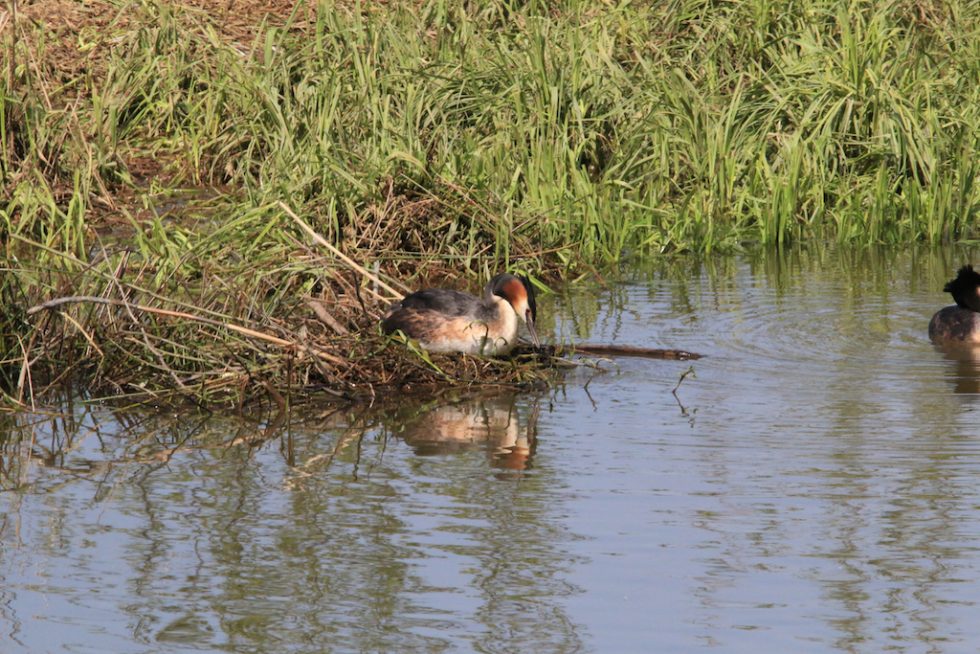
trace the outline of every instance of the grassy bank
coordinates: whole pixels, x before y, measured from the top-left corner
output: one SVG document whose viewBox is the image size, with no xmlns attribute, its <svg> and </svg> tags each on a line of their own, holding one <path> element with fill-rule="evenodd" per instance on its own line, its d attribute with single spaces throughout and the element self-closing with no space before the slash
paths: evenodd
<svg viewBox="0 0 980 654">
<path fill-rule="evenodd" d="M 815 2 L 517 3 L 282 3 L 38 2 L 18 9 L 8 0 L 0 24 L 4 57 L 0 82 L 0 229 L 3 251 L 2 385 L 24 397 L 27 369 L 50 381 L 66 371 L 118 392 L 174 389 L 320 383 L 338 393 L 404 381 L 404 369 L 378 372 L 382 341 L 372 326 L 396 282 L 425 270 L 470 283 L 504 267 L 554 271 L 617 260 L 628 252 L 703 251 L 826 238 L 854 244 L 975 239 L 980 193 L 975 155 L 980 145 L 980 6 L 970 1 Z M 193 320 L 108 304 L 75 303 L 28 316 L 27 309 L 56 296 L 94 296 L 193 315 Z M 312 240 L 280 203 L 290 207 L 329 243 L 372 271 L 369 277 Z M 259 339 L 221 325 L 238 325 L 288 343 Z M 309 307 L 317 299 L 328 318 Z"/>
</svg>

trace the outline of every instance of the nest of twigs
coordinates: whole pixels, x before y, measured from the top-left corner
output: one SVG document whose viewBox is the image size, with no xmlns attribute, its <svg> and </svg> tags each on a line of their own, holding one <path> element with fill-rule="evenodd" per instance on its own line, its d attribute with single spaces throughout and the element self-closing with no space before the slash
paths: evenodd
<svg viewBox="0 0 980 654">
<path fill-rule="evenodd" d="M 207 404 L 226 399 L 241 403 L 258 394 L 268 394 L 278 401 L 288 396 L 307 397 L 319 394 L 346 400 L 371 399 L 388 392 L 422 392 L 444 386 L 517 386 L 546 385 L 553 377 L 556 361 L 552 351 L 520 348 L 507 358 L 430 354 L 397 337 L 383 336 L 372 318 L 360 319 L 353 329 L 342 334 L 333 333 L 338 324 L 324 324 L 313 308 L 305 318 L 292 317 L 289 329 L 278 319 L 260 329 L 208 319 L 190 313 L 89 296 L 64 296 L 31 308 L 31 315 L 39 315 L 34 352 L 41 352 L 18 374 L 20 391 L 29 390 L 38 396 L 63 387 L 65 381 L 83 381 L 89 394 L 108 396 L 192 396 Z M 87 347 L 77 340 L 81 335 Z"/>
<path fill-rule="evenodd" d="M 463 355 L 431 355 L 410 342 L 383 334 L 378 325 L 387 305 L 407 290 L 383 272 L 371 272 L 323 239 L 284 204 L 280 207 L 309 240 L 293 239 L 296 250 L 278 255 L 272 250 L 262 260 L 242 262 L 230 269 L 216 255 L 210 263 L 180 260 L 180 273 L 197 279 L 160 280 L 166 270 L 129 250 L 103 253 L 88 263 L 62 252 L 50 263 L 44 282 L 5 291 L 15 300 L 17 329 L 25 332 L 5 361 L 6 385 L 17 402 L 63 389 L 66 382 L 83 385 L 89 395 L 105 397 L 193 397 L 202 402 L 242 402 L 262 393 L 282 402 L 289 397 L 324 395 L 346 400 L 367 399 L 389 391 L 408 392 L 448 386 L 520 386 L 545 384 L 554 377 L 557 360 L 546 350 L 519 349 L 509 358 L 490 359 Z"/>
</svg>

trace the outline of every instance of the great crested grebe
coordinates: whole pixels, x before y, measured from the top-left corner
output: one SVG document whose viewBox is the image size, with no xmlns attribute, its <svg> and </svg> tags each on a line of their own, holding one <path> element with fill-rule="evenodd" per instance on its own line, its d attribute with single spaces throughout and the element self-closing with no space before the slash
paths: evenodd
<svg viewBox="0 0 980 654">
<path fill-rule="evenodd" d="M 496 276 L 486 285 L 482 298 L 468 293 L 446 289 L 427 289 L 413 293 L 390 307 L 382 323 L 383 332 L 390 334 L 399 331 L 416 340 L 427 350 L 434 352 L 460 352 L 492 356 L 509 353 L 517 343 L 519 322 L 524 321 L 535 347 L 541 346 L 534 327 L 536 308 L 533 288 L 526 278 L 504 273 Z"/>
<path fill-rule="evenodd" d="M 974 271 L 972 265 L 964 265 L 958 272 L 956 278 L 948 282 L 943 288 L 944 292 L 950 292 L 956 303 L 939 310 L 932 318 L 929 324 L 929 338 L 936 343 L 954 345 L 960 344 L 969 345 L 980 345 L 980 274 Z"/>
</svg>

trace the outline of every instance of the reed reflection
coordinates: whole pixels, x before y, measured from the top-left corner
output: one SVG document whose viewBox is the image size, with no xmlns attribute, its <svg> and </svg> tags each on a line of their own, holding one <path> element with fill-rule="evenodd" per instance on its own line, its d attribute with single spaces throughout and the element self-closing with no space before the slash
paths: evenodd
<svg viewBox="0 0 980 654">
<path fill-rule="evenodd" d="M 60 480 L 93 476 L 106 472 L 115 454 L 113 438 L 114 427 L 103 423 L 104 414 L 85 404 L 74 404 L 69 397 L 58 410 L 39 410 L 33 413 L 26 412 L 9 414 L 0 424 L 0 490 L 26 490 L 50 476 Z"/>
<path fill-rule="evenodd" d="M 516 394 L 501 395 L 461 398 L 427 403 L 400 413 L 390 424 L 399 426 L 399 436 L 420 456 L 441 455 L 483 449 L 491 466 L 501 469 L 520 471 L 531 468 L 536 447 L 536 436 L 539 405 L 535 401 L 523 417 L 517 409 Z"/>
</svg>

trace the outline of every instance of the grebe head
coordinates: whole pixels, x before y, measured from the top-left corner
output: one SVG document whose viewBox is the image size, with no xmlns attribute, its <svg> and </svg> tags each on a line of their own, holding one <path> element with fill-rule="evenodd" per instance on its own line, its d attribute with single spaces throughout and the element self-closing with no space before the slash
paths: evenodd
<svg viewBox="0 0 980 654">
<path fill-rule="evenodd" d="M 965 265 L 959 270 L 956 278 L 948 282 L 944 287 L 943 291 L 951 293 L 957 305 L 980 313 L 980 273 L 975 272 L 972 265 Z"/>
<path fill-rule="evenodd" d="M 536 305 L 533 287 L 526 277 L 505 273 L 496 276 L 490 280 L 485 290 L 488 297 L 495 295 L 504 299 L 509 303 L 519 318 L 524 321 L 535 347 L 540 347 L 540 342 L 535 329 Z"/>
</svg>

